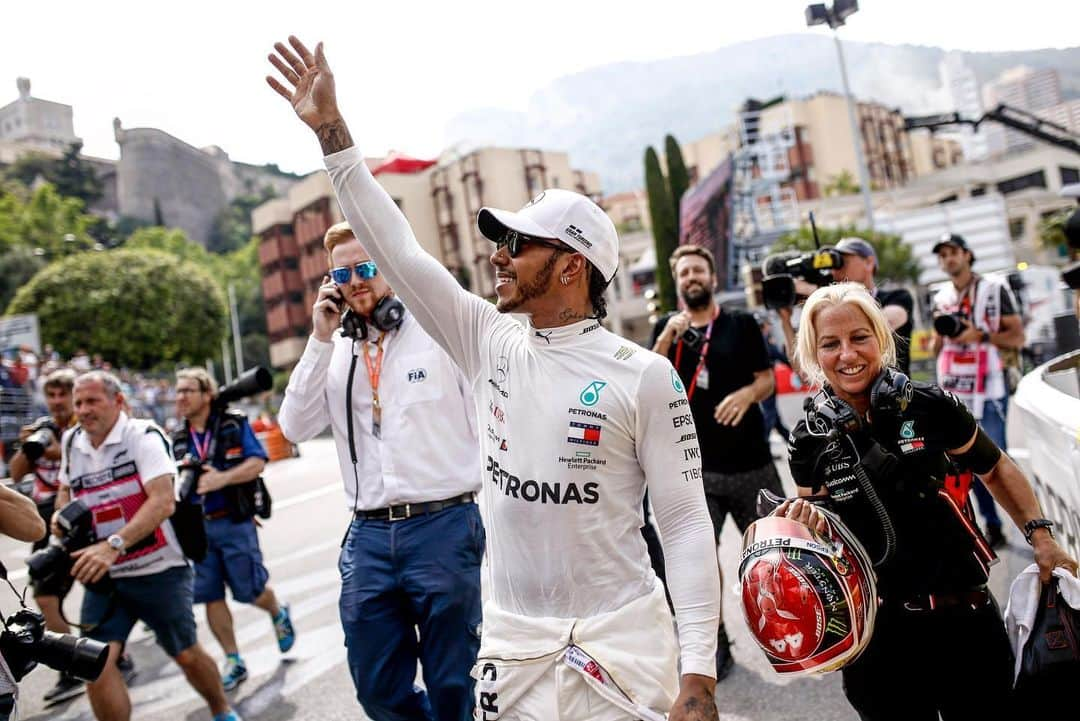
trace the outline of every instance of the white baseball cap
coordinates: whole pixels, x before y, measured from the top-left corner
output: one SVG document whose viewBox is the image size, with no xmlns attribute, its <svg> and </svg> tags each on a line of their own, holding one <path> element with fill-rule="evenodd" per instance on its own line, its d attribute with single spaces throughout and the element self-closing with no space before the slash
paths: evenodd
<svg viewBox="0 0 1080 721">
<path fill-rule="evenodd" d="M 501 240 L 507 229 L 535 237 L 559 240 L 580 253 L 596 267 L 608 283 L 617 272 L 619 257 L 619 240 L 614 224 L 599 206 L 587 197 L 576 192 L 560 189 L 546 189 L 517 212 L 484 207 L 479 211 L 477 222 L 480 232 L 494 243 Z"/>
</svg>

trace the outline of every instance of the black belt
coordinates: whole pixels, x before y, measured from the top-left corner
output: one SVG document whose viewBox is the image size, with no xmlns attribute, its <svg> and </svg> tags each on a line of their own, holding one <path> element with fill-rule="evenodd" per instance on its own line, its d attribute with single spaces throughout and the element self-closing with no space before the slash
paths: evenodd
<svg viewBox="0 0 1080 721">
<path fill-rule="evenodd" d="M 926 612 L 946 608 L 967 607 L 973 610 L 981 608 L 989 602 L 990 592 L 985 588 L 943 593 L 919 594 L 891 604 L 912 612 Z"/>
<path fill-rule="evenodd" d="M 474 502 L 474 494 L 470 492 L 453 498 L 430 502 L 401 504 L 373 510 L 359 510 L 355 512 L 356 517 L 368 520 L 401 521 L 416 516 L 438 512 L 457 505 Z"/>
</svg>

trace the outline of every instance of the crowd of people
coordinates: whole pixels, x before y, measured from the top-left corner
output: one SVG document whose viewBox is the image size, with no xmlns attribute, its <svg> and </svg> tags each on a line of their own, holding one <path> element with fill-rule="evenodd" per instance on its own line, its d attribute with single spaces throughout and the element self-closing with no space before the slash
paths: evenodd
<svg viewBox="0 0 1080 721">
<path fill-rule="evenodd" d="M 547 188 L 520 210 L 481 208 L 477 230 L 492 243 L 496 303 L 470 293 L 420 245 L 401 210 L 371 175 L 338 108 L 333 76 L 323 51 L 291 38 L 269 58 L 281 76 L 267 79 L 317 137 L 345 220 L 326 231 L 327 272 L 312 308 L 312 334 L 290 377 L 278 420 L 287 439 L 297 443 L 331 429 L 350 518 L 341 543 L 339 609 L 355 697 L 371 719 L 630 720 L 708 721 L 726 702 L 721 683 L 735 664 L 720 604 L 724 578 L 715 553 L 728 515 L 749 539 L 738 574 L 754 635 L 776 669 L 793 662 L 803 671 L 835 669 L 835 659 L 815 659 L 813 640 L 831 632 L 857 646 L 843 661 L 844 692 L 861 719 L 1044 717 L 1043 705 L 1011 708 L 1014 655 L 987 573 L 1004 535 L 997 505 L 1025 537 L 1044 581 L 1060 570 L 1075 576 L 1078 564 L 1058 544 L 1027 479 L 1003 450 L 1008 384 L 1001 356 L 1024 342 L 1007 288 L 973 273 L 974 256 L 962 237 L 947 236 L 933 249 L 952 282 L 935 300 L 937 329 L 938 383 L 913 382 L 906 373 L 913 307 L 910 293 L 875 286 L 876 250 L 861 237 L 840 240 L 833 284 L 810 292 L 796 329 L 789 308 L 779 314 L 786 348 L 771 344 L 767 318 L 717 304 L 717 261 L 705 247 L 683 245 L 668 259 L 681 309 L 657 320 L 649 350 L 607 331 L 605 290 L 619 269 L 619 240 L 611 219 L 585 195 Z M 218 721 L 239 721 L 226 694 L 248 678 L 225 597 L 262 609 L 284 654 L 296 640 L 288 606 L 276 596 L 262 560 L 255 520 L 269 513 L 262 473 L 267 457 L 246 418 L 218 402 L 216 383 L 203 369 L 183 369 L 167 380 L 127 376 L 80 352 L 66 363 L 20 351 L 4 372 L 13 389 L 39 384 L 46 414 L 21 428 L 11 471 L 33 477 L 37 544 L 70 534 L 72 504 L 82 504 L 94 540 L 69 552 L 71 570 L 31 580 L 50 629 L 70 631 L 59 609 L 74 580 L 85 585 L 80 617 L 86 635 L 109 646 L 107 663 L 85 687 L 97 719 L 130 719 L 123 646 L 134 624 L 145 622 Z M 814 387 L 789 435 L 776 411 L 774 363 L 783 357 Z M 831 567 L 873 591 L 853 605 L 820 590 Z M 786 500 L 768 436 L 775 428 L 789 437 L 787 461 L 799 496 Z M 220 672 L 196 637 L 194 611 L 199 604 L 227 660 Z M 860 552 L 829 565 L 830 524 L 839 524 Z M 82 680 L 62 675 L 49 701 L 83 692 Z M 29 440 L 46 427 L 52 436 L 37 452 Z M 985 531 L 975 521 L 969 489 L 984 517 Z M 795 525 L 760 527 L 762 517 Z"/>
</svg>

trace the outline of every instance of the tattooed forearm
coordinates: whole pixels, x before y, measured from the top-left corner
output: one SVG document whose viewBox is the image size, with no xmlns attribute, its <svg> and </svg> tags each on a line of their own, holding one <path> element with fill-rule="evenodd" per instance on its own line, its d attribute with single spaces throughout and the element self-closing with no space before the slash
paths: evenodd
<svg viewBox="0 0 1080 721">
<path fill-rule="evenodd" d="M 321 124 L 315 131 L 318 138 L 324 155 L 329 155 L 353 146 L 354 142 L 343 119 L 339 118 L 333 121 Z"/>
</svg>

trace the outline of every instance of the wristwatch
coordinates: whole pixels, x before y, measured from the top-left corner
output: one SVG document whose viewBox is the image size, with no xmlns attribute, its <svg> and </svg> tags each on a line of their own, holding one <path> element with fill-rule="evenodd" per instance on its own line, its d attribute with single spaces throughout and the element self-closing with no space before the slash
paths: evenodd
<svg viewBox="0 0 1080 721">
<path fill-rule="evenodd" d="M 125 548 L 125 541 L 119 534 L 112 534 L 107 538 L 107 542 L 110 548 L 117 551 L 122 554 Z"/>
<path fill-rule="evenodd" d="M 983 330 L 981 338 L 982 343 L 989 343 L 990 341 L 991 335 L 989 331 Z"/>
<path fill-rule="evenodd" d="M 1031 538 L 1034 532 L 1040 528 L 1045 528 L 1053 539 L 1054 535 L 1053 528 L 1053 522 L 1047 519 L 1033 519 L 1024 524 L 1023 530 L 1025 540 L 1030 546 L 1032 543 Z"/>
</svg>

